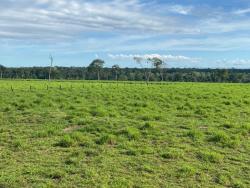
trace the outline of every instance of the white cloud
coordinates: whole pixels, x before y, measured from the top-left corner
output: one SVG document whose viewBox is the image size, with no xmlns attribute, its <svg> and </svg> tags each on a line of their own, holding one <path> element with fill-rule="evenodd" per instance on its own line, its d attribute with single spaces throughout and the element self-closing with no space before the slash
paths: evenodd
<svg viewBox="0 0 250 188">
<path fill-rule="evenodd" d="M 233 59 L 229 60 L 227 59 L 217 60 L 216 63 L 220 66 L 227 67 L 244 68 L 250 68 L 250 59 L 243 59 L 237 58 L 239 59 Z"/>
<path fill-rule="evenodd" d="M 96 31 L 126 33 L 172 33 L 176 32 L 191 33 L 196 31 L 192 28 L 183 28 L 174 17 L 169 18 L 165 16 L 163 17 L 151 12 L 145 11 L 146 5 L 136 0 L 133 0 L 126 3 L 119 0 L 105 1 L 91 1 L 69 0 L 24 0 L 14 3 L 5 0 L 4 3 L 0 2 L 0 30 L 6 34 L 2 35 L 0 33 L 0 38 L 12 38 L 17 33 L 16 38 L 21 34 L 31 34 L 30 38 L 39 39 L 45 35 L 45 38 L 56 38 L 62 36 L 66 36 L 74 38 L 84 32 Z M 185 14 L 185 10 L 177 7 L 173 8 Z M 3 4 L 6 6 L 1 6 Z"/>
<path fill-rule="evenodd" d="M 250 18 L 237 15 L 249 13 L 249 8 L 233 11 L 225 10 L 220 8 L 197 5 L 186 6 L 179 4 L 173 4 L 163 3 L 159 5 L 152 1 L 128 0 L 130 1 L 116 0 L 105 1 L 97 0 L 21 0 L 17 1 L 9 0 L 0 0 L 0 41 L 2 46 L 4 40 L 20 41 L 21 45 L 26 44 L 49 43 L 53 45 L 64 43 L 68 43 L 69 47 L 65 50 L 85 51 L 92 52 L 111 52 L 116 53 L 118 51 L 141 51 L 145 50 L 149 51 L 166 50 L 219 50 L 238 49 L 242 48 L 246 49 L 250 49 L 249 40 L 250 24 Z M 227 35 L 228 32 L 236 32 L 239 31 L 244 31 L 246 36 L 234 35 Z M 103 33 L 109 36 L 100 37 Z M 95 33 L 94 37 L 90 33 Z"/>
<path fill-rule="evenodd" d="M 194 58 L 178 55 L 180 56 L 169 55 L 151 54 L 142 54 L 144 55 L 136 54 L 108 54 L 108 55 L 111 59 L 116 60 L 124 61 L 133 60 L 135 56 L 136 57 L 140 58 L 144 60 L 148 60 L 147 59 L 156 57 L 161 59 L 166 62 L 190 62 L 195 63 L 193 62 L 198 62 L 201 60 L 198 58 Z"/>
<path fill-rule="evenodd" d="M 240 9 L 233 12 L 234 14 L 238 15 L 242 15 L 250 13 L 250 8 L 246 8 L 248 9 Z"/>
<path fill-rule="evenodd" d="M 188 6 L 176 5 L 171 5 L 173 6 L 169 6 L 168 10 L 171 12 L 179 14 L 186 15 L 190 14 L 193 8 L 192 6 Z"/>
<path fill-rule="evenodd" d="M 163 3 L 159 5 L 153 2 L 147 3 L 137 0 L 123 1 L 119 0 L 103 1 L 97 0 L 93 1 L 87 0 L 22 0 L 15 3 L 10 0 L 4 0 L 0 2 L 0 29 L 5 35 L 0 34 L 0 38 L 21 39 L 25 38 L 19 35 L 27 35 L 27 38 L 36 39 L 40 41 L 48 39 L 67 37 L 74 39 L 83 33 L 96 31 L 99 32 L 115 32 L 121 34 L 154 34 L 191 34 L 220 33 L 244 29 L 250 30 L 249 19 L 239 20 L 235 20 L 229 13 L 212 9 L 210 14 L 201 12 L 199 7 L 189 6 L 185 6 L 178 4 L 169 4 Z M 177 16 L 167 13 L 174 13 L 184 15 L 181 18 Z M 238 13 L 246 13 L 249 9 L 238 11 Z M 191 19 L 187 18 L 190 15 L 196 15 Z M 211 19 L 213 12 L 215 16 Z M 224 21 L 228 19 L 230 21 Z"/>
</svg>

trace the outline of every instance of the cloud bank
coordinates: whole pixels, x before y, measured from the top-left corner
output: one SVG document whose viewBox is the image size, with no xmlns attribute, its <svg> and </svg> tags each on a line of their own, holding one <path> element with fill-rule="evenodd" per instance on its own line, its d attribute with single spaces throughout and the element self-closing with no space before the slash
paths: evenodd
<svg viewBox="0 0 250 188">
<path fill-rule="evenodd" d="M 193 63 L 198 62 L 201 60 L 197 58 L 194 58 L 183 56 L 164 55 L 156 54 L 146 54 L 142 55 L 136 54 L 108 54 L 109 58 L 114 59 L 112 60 L 127 61 L 131 60 L 130 61 L 134 59 L 134 57 L 140 58 L 144 60 L 150 59 L 156 57 L 166 62 L 191 62 Z"/>
<path fill-rule="evenodd" d="M 244 15 L 248 13 L 250 8 L 244 9 L 237 9 L 233 11 L 229 11 L 212 7 L 199 5 L 185 5 L 169 3 L 157 3 L 157 1 L 149 1 L 131 0 L 127 2 L 119 0 L 102 1 L 97 0 L 21 0 L 14 2 L 11 0 L 2 0 L 0 3 L 0 39 L 20 39 L 18 40 L 32 39 L 42 41 L 57 40 L 75 39 L 83 33 L 94 32 L 111 32 L 123 35 L 124 33 L 132 35 L 140 33 L 145 34 L 198 34 L 231 32 L 242 29 L 246 30 L 250 30 L 250 18 L 247 16 L 239 18 L 234 15 Z"/>
</svg>

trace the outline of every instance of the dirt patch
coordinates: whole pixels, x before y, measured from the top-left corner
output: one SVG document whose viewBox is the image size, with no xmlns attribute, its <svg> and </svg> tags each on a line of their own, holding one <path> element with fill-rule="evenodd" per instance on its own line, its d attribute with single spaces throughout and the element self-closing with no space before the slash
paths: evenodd
<svg viewBox="0 0 250 188">
<path fill-rule="evenodd" d="M 75 126 L 71 126 L 64 129 L 63 130 L 63 131 L 68 133 L 69 132 L 70 132 L 80 129 L 80 126 L 76 125 Z"/>
</svg>

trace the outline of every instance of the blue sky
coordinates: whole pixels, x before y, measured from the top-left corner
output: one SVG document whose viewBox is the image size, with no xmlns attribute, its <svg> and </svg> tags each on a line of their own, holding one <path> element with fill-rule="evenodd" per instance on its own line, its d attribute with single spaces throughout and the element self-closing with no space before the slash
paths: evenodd
<svg viewBox="0 0 250 188">
<path fill-rule="evenodd" d="M 134 56 L 148 57 L 155 56 L 162 57 L 169 67 L 221 68 L 250 68 L 250 0 L 126 0 L 26 0 L 0 0 L 0 64 L 11 67 L 34 66 L 49 66 L 49 54 L 53 54 L 56 66 L 87 66 L 94 58 L 104 58 L 107 67 L 118 64 L 122 67 L 134 67 L 138 65 L 132 60 Z"/>
</svg>

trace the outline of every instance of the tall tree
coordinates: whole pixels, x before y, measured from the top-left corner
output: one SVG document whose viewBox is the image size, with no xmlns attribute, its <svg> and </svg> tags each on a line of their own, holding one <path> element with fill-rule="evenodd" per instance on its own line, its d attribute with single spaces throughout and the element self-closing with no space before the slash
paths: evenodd
<svg viewBox="0 0 250 188">
<path fill-rule="evenodd" d="M 157 57 L 154 57 L 149 60 L 152 62 L 152 63 L 154 67 L 157 71 L 159 71 L 161 77 L 161 81 L 165 80 L 164 79 L 164 70 L 166 65 L 164 61 L 161 59 Z"/>
<path fill-rule="evenodd" d="M 105 63 L 103 60 L 99 59 L 96 59 L 92 61 L 88 68 L 90 69 L 88 70 L 93 70 L 97 72 L 97 79 L 100 80 L 100 72 L 102 69 Z"/>
<path fill-rule="evenodd" d="M 51 79 L 51 75 L 53 64 L 54 59 L 52 55 L 49 56 L 50 62 L 49 75 L 49 82 Z"/>
<path fill-rule="evenodd" d="M 112 66 L 112 70 L 115 74 L 115 80 L 118 81 L 118 74 L 120 70 L 120 69 L 119 65 L 116 64 Z"/>
<path fill-rule="evenodd" d="M 0 78 L 2 79 L 3 78 L 3 74 L 6 68 L 6 67 L 0 64 Z"/>
<path fill-rule="evenodd" d="M 145 80 L 147 84 L 149 83 L 151 72 L 151 63 L 150 58 L 148 58 L 145 60 L 144 58 L 137 56 L 136 56 L 133 58 L 135 62 L 139 65 L 140 65 L 141 69 L 142 67 L 144 71 Z"/>
</svg>

